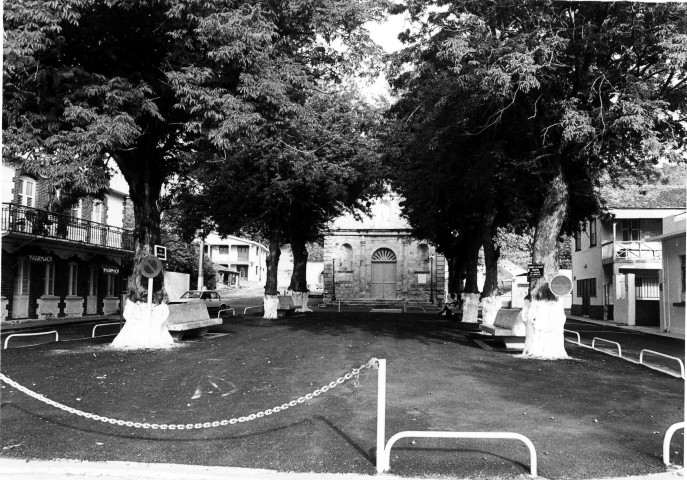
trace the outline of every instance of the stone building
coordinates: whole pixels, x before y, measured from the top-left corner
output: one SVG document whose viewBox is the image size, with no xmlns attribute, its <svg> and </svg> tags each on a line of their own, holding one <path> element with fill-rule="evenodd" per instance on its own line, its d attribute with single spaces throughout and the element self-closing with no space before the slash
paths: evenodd
<svg viewBox="0 0 687 480">
<path fill-rule="evenodd" d="M 324 303 L 338 300 L 367 299 L 406 299 L 412 301 L 437 303 L 438 299 L 443 297 L 445 281 L 445 258 L 436 252 L 434 247 L 426 242 L 410 238 L 411 230 L 406 220 L 402 218 L 398 196 L 387 194 L 372 205 L 371 216 L 358 219 L 351 215 L 345 215 L 334 221 L 324 243 Z"/>
</svg>

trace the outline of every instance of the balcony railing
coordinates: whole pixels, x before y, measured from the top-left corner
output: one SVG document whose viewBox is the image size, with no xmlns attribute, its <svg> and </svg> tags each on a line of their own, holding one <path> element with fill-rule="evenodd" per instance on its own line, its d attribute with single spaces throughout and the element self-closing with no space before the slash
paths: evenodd
<svg viewBox="0 0 687 480">
<path fill-rule="evenodd" d="M 133 231 L 80 219 L 39 209 L 8 203 L 2 203 L 2 210 L 1 227 L 3 231 L 21 233 L 66 240 L 87 244 L 133 251 L 134 245 Z"/>
<path fill-rule="evenodd" d="M 602 259 L 612 259 L 615 261 L 625 261 L 630 262 L 634 261 L 661 260 L 662 256 L 662 247 L 660 242 L 630 241 L 617 241 L 606 243 L 602 245 Z"/>
</svg>

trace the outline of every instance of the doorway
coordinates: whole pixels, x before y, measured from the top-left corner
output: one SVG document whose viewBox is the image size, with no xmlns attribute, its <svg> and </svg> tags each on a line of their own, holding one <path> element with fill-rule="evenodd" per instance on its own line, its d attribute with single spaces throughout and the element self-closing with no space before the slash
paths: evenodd
<svg viewBox="0 0 687 480">
<path fill-rule="evenodd" d="M 371 265 L 371 293 L 373 298 L 381 298 L 385 299 L 396 298 L 397 257 L 393 251 L 387 248 L 382 248 L 375 251 L 372 256 Z"/>
</svg>

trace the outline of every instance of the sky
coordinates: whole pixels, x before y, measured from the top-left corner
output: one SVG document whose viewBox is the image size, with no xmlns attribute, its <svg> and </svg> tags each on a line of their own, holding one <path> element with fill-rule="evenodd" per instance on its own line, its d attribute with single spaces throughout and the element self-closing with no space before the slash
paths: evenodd
<svg viewBox="0 0 687 480">
<path fill-rule="evenodd" d="M 386 21 L 380 24 L 376 23 L 367 25 L 367 28 L 373 41 L 379 45 L 388 53 L 392 53 L 402 48 L 402 44 L 397 37 L 402 30 L 408 26 L 405 23 L 405 15 L 397 15 L 389 16 Z M 390 98 L 388 82 L 382 73 L 372 85 L 360 85 L 363 90 L 369 97 L 374 98 L 382 95 Z"/>
</svg>

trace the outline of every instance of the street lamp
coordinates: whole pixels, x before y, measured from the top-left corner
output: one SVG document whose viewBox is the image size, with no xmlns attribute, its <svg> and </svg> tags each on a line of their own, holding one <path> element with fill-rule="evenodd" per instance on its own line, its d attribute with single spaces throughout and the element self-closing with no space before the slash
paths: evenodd
<svg viewBox="0 0 687 480">
<path fill-rule="evenodd" d="M 430 303 L 432 304 L 434 303 L 434 299 L 433 278 L 434 280 L 433 268 L 434 256 L 430 254 L 429 258 L 430 266 Z"/>
</svg>

